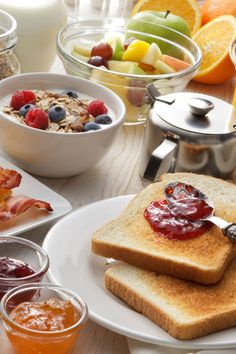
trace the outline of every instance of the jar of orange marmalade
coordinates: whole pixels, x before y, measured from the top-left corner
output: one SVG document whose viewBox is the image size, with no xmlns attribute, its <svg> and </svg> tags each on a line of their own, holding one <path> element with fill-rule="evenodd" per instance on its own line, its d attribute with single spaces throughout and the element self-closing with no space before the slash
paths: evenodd
<svg viewBox="0 0 236 354">
<path fill-rule="evenodd" d="M 71 352 L 82 328 L 83 328 L 88 316 L 88 311 L 85 302 L 78 296 L 71 291 L 52 284 L 38 283 L 33 283 L 17 287 L 10 291 L 2 298 L 1 305 L 1 311 L 4 327 L 7 335 L 16 352 L 20 354 L 67 354 Z"/>
</svg>

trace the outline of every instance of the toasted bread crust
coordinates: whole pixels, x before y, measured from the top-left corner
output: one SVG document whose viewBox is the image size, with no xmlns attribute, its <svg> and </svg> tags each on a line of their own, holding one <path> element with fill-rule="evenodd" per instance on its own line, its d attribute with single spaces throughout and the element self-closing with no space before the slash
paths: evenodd
<svg viewBox="0 0 236 354">
<path fill-rule="evenodd" d="M 114 266 L 108 269 L 105 274 L 105 285 L 108 290 L 123 300 L 137 311 L 143 314 L 174 337 L 181 340 L 188 340 L 200 337 L 214 332 L 232 327 L 236 325 L 236 301 L 232 295 L 236 290 L 236 281 L 231 282 L 232 274 L 224 281 L 223 286 L 216 284 L 206 291 L 207 287 L 176 279 L 169 276 L 155 275 L 148 271 L 138 269 L 125 264 Z M 153 293 L 157 300 L 148 297 L 148 293 L 144 294 L 140 292 L 140 285 L 146 286 L 145 291 L 149 290 Z M 128 275 L 120 274 L 116 272 L 116 267 L 123 267 Z M 188 290 L 189 294 L 185 305 L 180 292 L 185 293 Z M 168 304 L 168 308 L 164 304 L 160 302 L 164 297 Z M 178 311 L 181 311 L 181 320 L 178 322 Z M 204 306 L 198 306 L 201 302 L 201 295 L 204 302 Z M 236 263 L 234 262 L 234 272 L 236 269 Z M 209 309 L 206 314 L 206 306 Z M 134 268 L 130 273 L 130 268 Z M 157 292 L 161 288 L 160 294 Z M 199 297 L 197 302 L 196 297 Z"/>
<path fill-rule="evenodd" d="M 174 260 L 161 258 L 139 251 L 123 247 L 119 247 L 111 248 L 111 244 L 101 243 L 94 241 L 92 244 L 92 251 L 97 254 L 101 256 L 106 257 L 113 258 L 141 268 L 160 273 L 172 275 L 178 278 L 182 279 L 189 280 L 199 283 L 209 285 L 218 282 L 221 278 L 225 270 L 231 261 L 234 257 L 234 253 L 226 254 L 223 264 L 221 263 L 219 267 L 214 269 L 204 269 L 199 267 L 195 265 L 179 263 Z"/>
<path fill-rule="evenodd" d="M 164 186 L 171 181 L 181 181 L 189 183 L 201 190 L 213 200 L 215 205 L 215 214 L 224 218 L 230 222 L 236 221 L 236 186 L 231 183 L 213 177 L 186 173 L 178 173 L 176 174 L 168 174 L 163 176 L 163 182 L 159 182 L 151 185 L 137 195 L 129 204 L 120 217 L 112 221 L 103 227 L 94 234 L 92 240 L 92 249 L 94 253 L 106 257 L 111 257 L 132 264 L 136 266 L 204 284 L 212 284 L 220 280 L 225 270 L 231 261 L 236 255 L 236 245 L 229 241 L 216 226 L 213 226 L 202 235 L 193 239 L 181 241 L 168 239 L 154 232 L 143 216 L 144 211 L 151 201 L 164 198 Z"/>
</svg>

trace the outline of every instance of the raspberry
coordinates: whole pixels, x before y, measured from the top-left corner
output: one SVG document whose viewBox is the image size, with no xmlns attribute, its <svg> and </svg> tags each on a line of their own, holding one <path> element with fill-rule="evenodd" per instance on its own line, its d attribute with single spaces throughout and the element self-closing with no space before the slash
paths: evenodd
<svg viewBox="0 0 236 354">
<path fill-rule="evenodd" d="M 107 108 L 102 100 L 93 100 L 92 103 L 91 101 L 87 107 L 87 109 L 88 113 L 95 117 L 98 115 L 104 114 L 108 112 Z"/>
<path fill-rule="evenodd" d="M 28 112 L 25 117 L 25 123 L 29 126 L 33 128 L 45 130 L 48 126 L 49 122 L 47 113 L 44 111 L 38 108 L 34 108 L 29 111 Z"/>
<path fill-rule="evenodd" d="M 17 92 L 16 90 L 11 99 L 11 100 L 10 104 L 13 109 L 18 110 L 23 106 L 27 104 L 33 104 L 33 106 L 36 102 L 36 96 L 34 93 L 34 92 L 27 90 L 18 90 Z"/>
</svg>

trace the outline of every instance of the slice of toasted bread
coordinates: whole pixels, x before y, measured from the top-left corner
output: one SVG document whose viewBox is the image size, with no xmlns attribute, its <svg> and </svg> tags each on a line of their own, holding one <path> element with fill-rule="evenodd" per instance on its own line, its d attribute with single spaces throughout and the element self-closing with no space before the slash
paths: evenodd
<svg viewBox="0 0 236 354">
<path fill-rule="evenodd" d="M 105 284 L 108 290 L 117 296 L 122 299 L 136 310 L 150 319 L 177 339 L 186 340 L 197 338 L 217 331 L 235 326 L 236 324 L 236 260 L 234 260 L 224 274 L 220 282 L 210 286 L 202 285 L 165 275 L 158 274 L 132 266 L 125 264 L 120 264 L 112 266 L 105 271 Z"/>
<path fill-rule="evenodd" d="M 92 248 L 93 252 L 101 256 L 114 258 L 134 265 L 143 268 L 206 284 L 214 283 L 220 280 L 225 269 L 236 254 L 236 245 L 229 241 L 216 226 L 213 226 L 200 236 L 192 239 L 184 240 L 172 240 L 154 232 L 146 220 L 143 215 L 145 209 L 152 201 L 160 199 L 164 197 L 164 189 L 165 185 L 172 181 L 182 181 L 191 184 L 200 190 L 212 199 L 215 205 L 215 215 L 222 217 L 229 222 L 236 221 L 236 187 L 234 184 L 212 177 L 187 173 L 167 174 L 163 176 L 162 181 L 151 185 L 137 195 L 119 217 L 98 230 L 93 236 L 92 241 Z"/>
</svg>

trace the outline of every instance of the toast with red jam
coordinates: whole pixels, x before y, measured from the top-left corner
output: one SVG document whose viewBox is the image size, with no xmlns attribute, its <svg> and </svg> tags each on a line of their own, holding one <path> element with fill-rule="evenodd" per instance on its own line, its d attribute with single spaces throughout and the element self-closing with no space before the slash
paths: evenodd
<svg viewBox="0 0 236 354">
<path fill-rule="evenodd" d="M 236 245 L 223 235 L 218 227 L 211 224 L 204 224 L 200 231 L 181 236 L 181 224 L 176 232 L 173 228 L 171 236 L 162 232 L 150 222 L 151 216 L 147 216 L 147 212 L 154 202 L 154 206 L 161 204 L 162 209 L 166 199 L 165 189 L 170 184 L 177 182 L 177 184 L 182 183 L 195 187 L 202 192 L 213 201 L 215 208 L 215 215 L 223 218 L 229 222 L 236 222 L 236 186 L 232 183 L 213 177 L 188 173 L 163 174 L 161 181 L 150 185 L 136 196 L 129 204 L 118 218 L 110 222 L 95 232 L 92 238 L 92 249 L 95 254 L 105 257 L 113 258 L 141 268 L 204 284 L 213 284 L 220 280 L 224 272 L 231 261 L 236 255 Z"/>
</svg>

